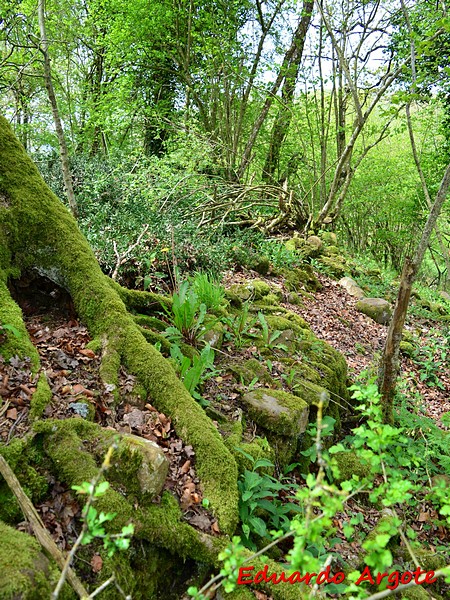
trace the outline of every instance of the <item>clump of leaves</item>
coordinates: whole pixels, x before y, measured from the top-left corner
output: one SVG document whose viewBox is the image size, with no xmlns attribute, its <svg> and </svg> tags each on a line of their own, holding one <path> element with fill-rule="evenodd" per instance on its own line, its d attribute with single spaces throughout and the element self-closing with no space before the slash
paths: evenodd
<svg viewBox="0 0 450 600">
<path fill-rule="evenodd" d="M 281 336 L 282 332 L 278 330 L 270 332 L 268 324 L 266 319 L 263 313 L 259 311 L 258 316 L 258 320 L 261 326 L 262 338 L 264 345 L 269 349 L 281 349 L 288 352 L 287 346 L 281 343 L 277 343 L 278 338 Z"/>
<path fill-rule="evenodd" d="M 210 275 L 206 273 L 195 273 L 192 279 L 192 288 L 197 295 L 200 302 L 206 306 L 207 310 L 214 311 L 218 310 L 225 304 L 225 289 Z"/>
<path fill-rule="evenodd" d="M 199 341 L 206 331 L 204 324 L 207 308 L 205 303 L 201 302 L 196 292 L 190 285 L 188 281 L 185 281 L 180 284 L 178 291 L 173 294 L 173 300 L 171 309 L 166 309 L 166 313 L 173 325 L 167 328 L 164 333 L 169 340 L 175 342 L 180 342 L 183 338 L 187 343 L 195 345 Z"/>
<path fill-rule="evenodd" d="M 249 305 L 247 301 L 243 305 L 241 310 L 238 315 L 225 318 L 223 321 L 228 330 L 226 337 L 232 341 L 237 350 L 241 349 L 245 343 L 247 337 L 254 337 L 251 331 L 253 329 L 257 322 L 256 318 L 249 318 Z"/>
<path fill-rule="evenodd" d="M 199 392 L 199 387 L 208 379 L 218 374 L 214 367 L 214 351 L 207 343 L 199 355 L 194 356 L 192 359 L 183 354 L 179 346 L 173 344 L 170 351 L 171 356 L 176 362 L 178 366 L 180 377 L 189 393 L 203 406 L 210 404 L 203 398 Z"/>
<path fill-rule="evenodd" d="M 239 506 L 239 514 L 243 536 L 243 544 L 253 550 L 257 549 L 254 540 L 254 535 L 267 539 L 270 528 L 286 532 L 290 527 L 289 514 L 302 512 L 300 508 L 296 503 L 281 500 L 279 496 L 280 492 L 284 492 L 289 497 L 293 497 L 298 486 L 291 483 L 285 483 L 265 473 L 257 472 L 263 468 L 274 468 L 273 463 L 266 459 L 255 459 L 241 449 L 237 448 L 252 464 L 252 470 L 245 469 L 238 482 L 238 487 L 240 495 Z"/>
</svg>

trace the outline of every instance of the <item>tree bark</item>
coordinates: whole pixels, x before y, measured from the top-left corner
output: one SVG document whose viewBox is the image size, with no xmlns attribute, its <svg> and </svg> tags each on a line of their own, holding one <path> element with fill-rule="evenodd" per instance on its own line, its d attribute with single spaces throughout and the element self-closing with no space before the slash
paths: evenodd
<svg viewBox="0 0 450 600">
<path fill-rule="evenodd" d="M 43 55 L 44 63 L 44 80 L 52 110 L 53 118 L 60 149 L 60 157 L 64 184 L 70 209 L 74 217 L 78 218 L 78 208 L 73 188 L 71 171 L 69 162 L 67 146 L 53 85 L 50 59 L 48 51 L 48 43 L 45 22 L 45 8 L 44 4 L 45 0 L 38 0 L 38 13 L 40 34 L 41 38 L 40 43 L 40 49 Z"/>
</svg>

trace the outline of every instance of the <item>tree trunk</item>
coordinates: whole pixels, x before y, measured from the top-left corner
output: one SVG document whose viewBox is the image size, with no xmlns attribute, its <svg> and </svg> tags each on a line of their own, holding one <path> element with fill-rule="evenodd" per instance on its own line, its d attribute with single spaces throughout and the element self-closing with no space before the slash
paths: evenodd
<svg viewBox="0 0 450 600">
<path fill-rule="evenodd" d="M 48 44 L 45 25 L 44 0 L 39 0 L 38 5 L 38 11 L 40 34 L 41 38 L 40 49 L 43 55 L 44 61 L 44 80 L 52 110 L 53 118 L 60 149 L 60 157 L 64 183 L 69 205 L 74 218 L 78 218 L 78 208 L 73 188 L 71 172 L 69 162 L 67 146 L 52 81 L 51 65 L 48 50 Z"/>
<path fill-rule="evenodd" d="M 447 167 L 434 203 L 432 207 L 414 256 L 412 260 L 406 259 L 403 271 L 398 295 L 392 319 L 389 328 L 380 369 L 380 379 L 379 388 L 382 395 L 384 421 L 391 424 L 394 420 L 393 411 L 393 403 L 397 378 L 399 369 L 398 363 L 400 342 L 413 284 L 418 273 L 433 230 L 450 187 L 450 163 Z"/>
<path fill-rule="evenodd" d="M 28 339 L 26 355 L 32 355 L 32 363 L 36 368 L 38 361 L 37 354 L 29 341 L 17 306 L 9 295 L 6 285 L 8 275 L 26 269 L 34 269 L 67 290 L 71 296 L 79 316 L 102 347 L 101 376 L 106 383 L 117 385 L 120 365 L 124 364 L 129 372 L 135 375 L 158 410 L 171 417 L 179 436 L 194 447 L 196 454 L 196 467 L 203 484 L 205 495 L 210 501 L 222 531 L 232 533 L 236 525 L 238 500 L 236 463 L 212 423 L 198 403 L 191 397 L 169 363 L 145 338 L 125 306 L 140 306 L 142 311 L 151 312 L 169 301 L 163 297 L 143 292 L 133 292 L 122 288 L 103 274 L 92 251 L 73 218 L 65 207 L 46 185 L 35 166 L 13 134 L 7 120 L 0 116 L 0 322 L 8 322 L 21 329 L 23 340 L 17 349 L 12 348 L 10 355 L 23 352 L 23 346 Z M 14 346 L 16 338 L 11 335 L 8 344 Z"/>
</svg>

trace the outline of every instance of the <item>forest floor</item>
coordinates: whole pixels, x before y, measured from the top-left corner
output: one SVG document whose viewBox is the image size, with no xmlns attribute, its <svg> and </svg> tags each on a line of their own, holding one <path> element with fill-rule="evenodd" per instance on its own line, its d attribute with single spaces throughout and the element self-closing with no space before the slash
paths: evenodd
<svg viewBox="0 0 450 600">
<path fill-rule="evenodd" d="M 22 307 L 28 332 L 38 351 L 53 394 L 52 401 L 45 410 L 44 418 L 63 419 L 83 414 L 86 404 L 80 403 L 79 398 L 88 399 L 97 423 L 119 432 L 133 433 L 158 443 L 170 461 L 169 475 L 165 487 L 178 498 L 186 520 L 193 526 L 211 534 L 219 533 L 217 522 L 203 506 L 200 482 L 195 471 L 195 451 L 176 435 L 169 418 L 148 403 L 136 401 L 132 394 L 134 379 L 122 369 L 120 373 L 120 387 L 121 405 L 114 411 L 112 390 L 104 387 L 99 375 L 100 358 L 86 346 L 90 340 L 87 330 L 66 307 L 55 304 L 51 311 L 29 300 Z M 376 323 L 355 309 L 356 301 L 335 281 L 323 275 L 317 275 L 323 287 L 310 298 L 305 298 L 303 306 L 283 305 L 305 318 L 318 338 L 330 344 L 346 357 L 351 379 L 366 370 L 374 371 L 384 344 L 387 328 Z M 37 376 L 32 376 L 29 363 L 14 358 L 7 364 L 0 356 L 0 440 L 7 444 L 15 437 L 22 437 L 30 431 L 28 416 L 31 397 L 36 388 Z M 403 384 L 413 390 L 418 404 L 415 409 L 434 420 L 439 427 L 445 428 L 440 417 L 450 410 L 450 374 L 435 365 L 425 378 L 423 368 L 411 358 L 402 356 Z M 73 492 L 60 482 L 50 481 L 51 496 L 36 507 L 49 532 L 62 550 L 68 550 L 78 536 L 80 507 Z M 422 500 L 415 515 L 408 515 L 408 521 L 430 548 L 446 534 L 438 528 L 423 527 L 433 519 L 434 509 Z M 407 327 L 416 334 L 422 347 L 427 348 L 431 341 L 435 347 L 445 343 L 445 338 L 434 322 L 410 317 Z M 379 511 L 353 500 L 347 505 L 348 513 L 362 513 L 365 527 L 370 532 L 380 517 Z M 342 524 L 337 516 L 335 525 L 342 542 L 334 548 L 350 563 L 357 561 L 361 546 L 356 542 L 350 544 L 340 535 Z M 97 573 L 102 568 L 100 555 L 94 554 L 91 561 L 92 570 Z M 234 274 L 227 283 L 242 283 L 246 278 L 246 274 Z M 30 531 L 24 521 L 17 527 L 25 531 Z M 260 599 L 268 596 L 258 591 Z M 283 287 L 282 279 L 277 283 Z"/>
</svg>

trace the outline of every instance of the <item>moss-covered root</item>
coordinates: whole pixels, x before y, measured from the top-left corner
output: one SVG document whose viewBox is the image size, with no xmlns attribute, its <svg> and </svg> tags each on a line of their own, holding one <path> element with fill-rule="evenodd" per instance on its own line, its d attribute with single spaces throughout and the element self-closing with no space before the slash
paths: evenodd
<svg viewBox="0 0 450 600">
<path fill-rule="evenodd" d="M 8 289 L 6 285 L 6 276 L 4 272 L 0 270 L 0 326 L 5 325 L 10 327 L 1 332 L 6 338 L 4 342 L 0 345 L 0 354 L 7 360 L 16 355 L 22 358 L 29 357 L 31 360 L 31 367 L 35 373 L 40 366 L 39 356 L 29 337 L 23 321 L 21 310 L 11 297 Z"/>
<path fill-rule="evenodd" d="M 77 311 L 94 337 L 105 335 L 112 352 L 116 351 L 131 373 L 138 376 L 155 406 L 172 418 L 178 433 L 185 441 L 193 445 L 196 455 L 196 468 L 222 531 L 232 533 L 237 523 L 238 509 L 237 470 L 235 462 L 212 423 L 188 393 L 171 366 L 144 338 L 126 309 L 121 296 L 131 305 L 140 302 L 139 311 L 144 312 L 146 302 L 148 311 L 149 295 L 130 295 L 103 275 L 92 251 L 69 212 L 47 186 L 34 165 L 12 132 L 5 118 L 0 117 L 0 190 L 4 199 L 0 206 L 0 240 L 7 240 L 7 251 L 14 259 L 14 267 L 34 267 L 70 292 Z M 103 375 L 113 377 L 117 364 L 109 364 Z M 153 298 L 150 303 L 153 307 L 166 300 Z"/>
<path fill-rule="evenodd" d="M 121 286 L 116 282 L 108 278 L 108 281 L 112 288 L 120 297 L 128 309 L 137 311 L 142 313 L 149 314 L 161 313 L 171 309 L 172 303 L 172 299 L 163 295 L 151 292 L 145 292 L 134 290 L 130 290 Z"/>
<path fill-rule="evenodd" d="M 59 578 L 59 572 L 56 566 L 43 554 L 37 541 L 29 535 L 14 529 L 0 521 L 0 570 L 1 574 L 0 581 L 0 598 L 9 599 L 31 600 L 38 598 L 50 598 Z M 71 600 L 77 598 L 66 583 L 60 595 L 60 600 Z"/>
<path fill-rule="evenodd" d="M 46 376 L 44 372 L 41 372 L 37 383 L 36 390 L 33 395 L 31 399 L 30 418 L 33 421 L 41 416 L 43 412 L 47 406 L 50 402 L 52 397 L 52 392 L 50 387 Z"/>
</svg>

